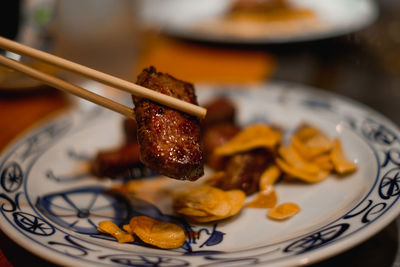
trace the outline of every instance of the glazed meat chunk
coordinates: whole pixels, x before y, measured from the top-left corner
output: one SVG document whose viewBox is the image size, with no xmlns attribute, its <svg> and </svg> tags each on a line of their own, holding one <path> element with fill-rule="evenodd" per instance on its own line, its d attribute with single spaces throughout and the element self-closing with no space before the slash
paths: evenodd
<svg viewBox="0 0 400 267">
<path fill-rule="evenodd" d="M 245 152 L 233 155 L 228 162 L 225 170 L 226 176 L 217 186 L 222 189 L 226 190 L 239 189 L 243 190 L 246 194 L 246 195 L 250 195 L 254 193 L 259 189 L 258 186 L 260 177 L 263 172 L 272 161 L 272 154 L 266 150 L 262 149 L 256 149 L 254 150 Z"/>
<path fill-rule="evenodd" d="M 228 99 L 221 97 L 220 97 L 209 103 L 207 104 L 205 108 L 207 109 L 207 113 L 206 117 L 203 122 L 203 127 L 206 128 L 215 124 L 228 123 L 234 124 L 235 122 L 236 113 L 236 109 L 233 103 Z"/>
<path fill-rule="evenodd" d="M 139 145 L 136 143 L 130 143 L 117 148 L 98 152 L 92 164 L 92 168 L 91 170 L 94 175 L 101 177 L 109 177 L 116 178 L 122 176 L 129 175 L 129 171 L 134 168 L 138 168 L 143 169 L 143 164 L 139 160 Z"/>
<path fill-rule="evenodd" d="M 133 100 L 135 107 L 136 121 L 138 125 L 138 139 L 140 146 L 140 160 L 146 165 L 158 173 L 173 178 L 183 180 L 195 180 L 202 176 L 204 172 L 204 164 L 203 155 L 200 144 L 200 121 L 195 117 L 142 98 L 133 96 Z M 192 84 L 179 80 L 167 74 L 157 72 L 153 66 L 142 71 L 137 80 L 137 84 L 164 94 L 189 102 L 193 104 L 197 104 L 194 88 Z"/>
</svg>

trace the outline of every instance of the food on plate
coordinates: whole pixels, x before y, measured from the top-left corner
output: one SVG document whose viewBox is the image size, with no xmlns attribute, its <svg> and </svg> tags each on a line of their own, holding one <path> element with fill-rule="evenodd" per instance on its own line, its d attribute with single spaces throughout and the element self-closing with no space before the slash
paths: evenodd
<svg viewBox="0 0 400 267">
<path fill-rule="evenodd" d="M 130 143 L 119 147 L 119 148 L 101 151 L 98 152 L 92 164 L 92 173 L 100 177 L 117 177 L 121 175 L 128 174 L 129 170 L 135 167 L 143 168 L 143 164 L 139 161 L 139 145 L 136 143 Z"/>
<path fill-rule="evenodd" d="M 283 160 L 278 158 L 276 161 L 277 164 L 286 175 L 285 177 L 287 180 L 294 179 L 300 180 L 305 182 L 312 183 L 320 182 L 324 180 L 329 176 L 329 172 L 325 171 L 316 173 L 311 173 L 306 170 L 296 168 L 287 163 Z"/>
<path fill-rule="evenodd" d="M 214 146 L 210 140 L 204 140 L 210 145 L 207 150 L 212 156 L 207 155 L 207 163 L 217 171 L 206 180 L 205 184 L 227 190 L 241 189 L 248 195 L 257 194 L 252 201 L 246 203 L 246 208 L 275 208 L 278 198 L 274 186 L 282 176 L 286 181 L 299 180 L 309 183 L 314 183 L 322 181 L 328 177 L 331 173 L 348 174 L 356 170 L 356 165 L 345 158 L 341 149 L 340 142 L 329 138 L 315 127 L 308 125 L 301 125 L 291 138 L 291 144 L 282 144 L 282 130 L 263 124 L 255 124 L 245 128 L 229 138 L 221 139 L 220 146 Z M 272 212 L 268 217 L 277 219 L 290 217 L 297 213 L 298 206 L 289 205 L 291 214 L 286 210 L 287 204 Z M 223 157 L 223 165 L 221 160 L 216 165 L 213 157 Z M 234 124 L 235 118 L 230 123 Z"/>
<path fill-rule="evenodd" d="M 94 175 L 100 177 L 112 177 L 110 178 L 128 177 L 143 176 L 143 174 L 150 173 L 150 170 L 146 168 L 139 158 L 139 145 L 137 141 L 137 125 L 134 119 L 123 119 L 122 126 L 124 137 L 124 143 L 118 147 L 106 149 L 98 151 L 91 164 L 90 172 Z"/>
<path fill-rule="evenodd" d="M 250 195 L 258 191 L 259 180 L 261 175 L 268 166 L 273 160 L 271 153 L 264 149 L 257 149 L 249 151 L 236 154 L 230 157 L 225 169 L 225 178 L 220 181 L 217 186 L 225 190 L 240 189 L 244 191 L 246 195 Z"/>
<path fill-rule="evenodd" d="M 356 170 L 357 166 L 353 163 L 346 159 L 343 153 L 341 146 L 340 141 L 336 139 L 333 144 L 333 148 L 330 153 L 330 158 L 332 161 L 335 171 L 339 174 L 345 174 L 353 172 Z"/>
<path fill-rule="evenodd" d="M 135 107 L 136 121 L 138 125 L 138 141 L 140 145 L 140 159 L 146 166 L 160 174 L 173 178 L 183 180 L 195 180 L 202 176 L 204 172 L 204 163 L 203 154 L 200 143 L 201 133 L 199 119 L 195 117 L 153 102 L 149 100 L 133 96 L 133 100 Z M 137 80 L 137 84 L 164 94 L 175 97 L 193 104 L 197 104 L 196 96 L 192 84 L 176 79 L 170 75 L 158 72 L 153 66 L 142 71 Z"/>
<path fill-rule="evenodd" d="M 130 221 L 128 225 L 124 225 L 122 231 L 113 221 L 103 221 L 99 223 L 98 231 L 102 233 L 109 234 L 116 238 L 119 243 L 135 242 L 135 235 L 142 241 L 148 244 L 165 249 L 173 249 L 182 246 L 186 238 L 184 230 L 179 226 L 175 224 L 161 221 L 145 216 L 135 216 Z"/>
<path fill-rule="evenodd" d="M 270 11 L 272 10 L 289 8 L 289 3 L 285 0 L 236 0 L 238 1 L 234 1 L 231 8 L 231 12 L 246 10 L 256 11 L 261 8 L 260 12 Z"/>
<path fill-rule="evenodd" d="M 259 180 L 259 187 L 260 191 L 262 191 L 268 187 L 276 183 L 281 175 L 281 170 L 274 164 L 270 164 L 272 165 L 269 165 L 261 175 L 261 176 Z"/>
<path fill-rule="evenodd" d="M 208 216 L 190 217 L 194 222 L 201 223 L 206 223 L 220 220 L 232 217 L 240 212 L 243 206 L 243 204 L 245 200 L 245 194 L 240 190 L 230 190 L 225 192 L 228 196 L 230 200 L 231 208 L 229 212 L 226 216 L 212 216 L 214 215 Z"/>
<path fill-rule="evenodd" d="M 219 172 L 215 172 L 207 178 L 204 182 L 205 185 L 214 186 L 212 187 L 217 187 L 217 186 L 221 181 L 222 180 L 226 178 L 226 174 L 225 171 L 217 171 Z"/>
<path fill-rule="evenodd" d="M 276 163 L 286 175 L 286 179 L 296 179 L 311 183 L 319 182 L 327 178 L 331 172 L 335 172 L 338 174 L 347 174 L 356 171 L 356 165 L 350 162 L 345 158 L 341 149 L 340 142 L 337 140 L 331 140 L 315 127 L 308 125 L 304 125 L 299 128 L 291 139 L 291 144 L 286 146 L 281 146 L 278 150 L 279 157 L 276 158 Z"/>
<path fill-rule="evenodd" d="M 136 120 L 127 119 L 123 121 L 123 126 L 125 143 L 121 147 L 100 151 L 92 162 L 91 171 L 94 175 L 104 177 L 139 176 L 132 173 L 150 173 L 149 168 L 165 176 L 183 180 L 196 180 L 204 174 L 204 163 L 203 154 L 200 144 L 201 133 L 200 128 L 200 122 L 197 118 L 144 99 L 134 97 Z M 147 68 L 139 75 L 137 83 L 148 88 L 197 105 L 194 89 L 191 84 L 176 79 L 170 75 L 157 72 L 154 67 Z"/>
<path fill-rule="evenodd" d="M 179 226 L 173 223 L 160 221 L 146 216 L 136 216 L 131 219 L 128 225 L 124 227 L 130 232 L 140 238 L 144 242 L 151 245 L 161 248 L 166 249 L 172 249 L 181 247 L 184 243 L 186 238 L 184 230 Z"/>
<path fill-rule="evenodd" d="M 202 140 L 206 164 L 215 170 L 224 169 L 228 161 L 228 157 L 217 155 L 213 152 L 215 148 L 223 145 L 240 131 L 240 128 L 235 124 L 236 114 L 236 109 L 233 103 L 229 100 L 223 97 L 219 97 L 214 100 L 205 106 L 207 109 L 207 115 L 202 124 Z"/>
<path fill-rule="evenodd" d="M 130 181 L 113 188 L 120 193 L 171 210 L 193 223 L 208 223 L 230 218 L 238 214 L 244 208 L 267 209 L 267 218 L 279 221 L 292 217 L 300 211 L 299 205 L 292 202 L 284 202 L 278 205 L 278 194 L 276 190 L 282 180 L 288 183 L 295 181 L 314 183 L 323 181 L 332 173 L 340 175 L 350 174 L 356 170 L 357 166 L 346 158 L 339 140 L 330 138 L 317 128 L 307 124 L 301 125 L 286 142 L 282 141 L 284 129 L 260 123 L 241 128 L 236 123 L 236 110 L 233 104 L 228 100 L 221 98 L 209 104 L 209 117 L 202 122 L 201 142 L 204 146 L 206 164 L 216 171 L 207 178 L 194 183 L 184 183 L 163 177 Z M 133 242 L 125 235 L 131 235 L 133 239 L 138 238 L 145 243 L 165 249 L 177 248 L 183 245 L 186 237 L 183 229 L 179 225 L 145 216 L 136 216 L 131 219 L 129 224 L 123 226 L 124 231 L 109 222 L 103 222 L 99 227 L 99 231 L 113 235 L 121 242 Z M 181 114 L 171 114 L 162 106 L 163 111 L 154 113 L 154 103 L 139 103 L 139 115 L 137 137 L 142 138 L 147 138 L 155 144 L 160 144 L 160 136 L 144 133 L 148 136 L 141 137 L 141 131 L 154 131 L 159 119 L 154 117 L 166 115 L 172 117 L 185 115 Z M 145 86 L 158 88 L 170 83 L 170 77 L 152 70 L 145 70 L 144 77 L 138 78 Z M 135 123 L 124 121 L 124 133 L 135 135 Z M 126 147 L 136 146 L 135 162 L 139 159 L 138 143 L 125 137 Z M 216 106 L 220 104 L 224 110 L 219 113 Z M 123 156 L 119 155 L 122 163 L 124 164 Z M 189 118 L 185 117 L 178 120 L 182 121 Z M 160 129 L 165 129 L 166 125 L 162 125 Z M 162 160 L 169 161 L 165 156 Z M 167 131 L 160 135 L 171 133 Z M 113 156 L 110 152 L 109 159 Z"/>
<path fill-rule="evenodd" d="M 299 127 L 294 135 L 291 139 L 293 145 L 296 149 L 304 158 L 309 159 L 316 158 L 316 157 L 325 153 L 332 149 L 333 143 L 329 138 L 324 135 L 321 131 L 316 128 L 309 125 L 303 125 Z"/>
<path fill-rule="evenodd" d="M 260 148 L 264 148 L 270 150 L 274 150 L 281 142 L 282 136 L 279 130 L 275 130 L 264 124 L 257 124 L 250 126 L 236 134 L 235 136 L 223 145 L 215 149 L 214 152 L 216 155 L 225 156 L 233 155 L 237 153 L 248 151 L 254 149 Z"/>
<path fill-rule="evenodd" d="M 297 7 L 290 3 L 286 0 L 239 0 L 234 2 L 227 14 L 227 19 L 238 20 L 244 20 L 267 21 L 280 21 L 298 19 L 314 17 L 315 15 L 313 11 L 309 9 Z"/>
<path fill-rule="evenodd" d="M 219 179 L 213 179 L 211 184 L 224 190 L 237 189 L 241 189 L 248 195 L 258 191 L 258 182 L 261 174 L 265 169 L 273 160 L 272 155 L 277 146 L 281 141 L 281 132 L 264 124 L 258 124 L 248 127 L 241 131 L 239 126 L 236 125 L 236 110 L 233 104 L 228 100 L 224 98 L 218 98 L 206 106 L 208 111 L 203 130 L 203 140 L 206 162 L 208 166 L 218 171 L 224 171 L 219 175 Z M 218 115 L 218 109 L 214 107 L 220 103 L 225 111 Z"/>
<path fill-rule="evenodd" d="M 228 99 L 224 97 L 218 97 L 206 105 L 205 107 L 207 110 L 207 115 L 202 123 L 204 127 L 208 128 L 212 125 L 218 125 L 222 123 L 229 123 L 234 124 L 236 117 L 236 109 L 234 104 Z"/>
<path fill-rule="evenodd" d="M 103 221 L 99 223 L 98 231 L 102 233 L 109 234 L 116 238 L 119 243 L 123 243 L 132 242 L 134 241 L 134 237 L 128 232 L 126 232 L 119 228 L 114 222 L 110 221 Z"/>
<path fill-rule="evenodd" d="M 186 215 L 192 215 L 205 216 L 209 215 L 224 216 L 228 214 L 230 210 L 230 201 L 228 197 L 223 190 L 209 186 L 200 186 L 180 193 L 174 196 L 174 210 L 178 213 Z"/>
<path fill-rule="evenodd" d="M 137 125 L 136 120 L 130 119 L 129 120 L 128 118 L 123 120 L 123 130 L 126 144 L 133 143 L 137 143 Z"/>
<path fill-rule="evenodd" d="M 269 209 L 267 214 L 269 218 L 273 219 L 274 220 L 285 220 L 293 216 L 300 211 L 300 207 L 295 203 L 294 203 L 288 202 L 290 203 L 283 203 L 273 208 Z"/>
<path fill-rule="evenodd" d="M 196 187 L 174 195 L 173 204 L 174 211 L 188 218 L 190 221 L 204 223 L 224 219 L 236 215 L 242 208 L 245 198 L 245 194 L 240 190 L 234 190 L 226 191 L 207 185 Z"/>
<path fill-rule="evenodd" d="M 213 153 L 214 149 L 225 144 L 229 140 L 237 134 L 241 129 L 233 123 L 229 122 L 221 122 L 223 123 L 211 125 L 204 128 L 202 136 L 205 158 L 207 164 L 212 168 L 216 170 L 223 169 L 226 165 L 228 161 L 228 157 L 222 155 L 218 155 Z"/>
<path fill-rule="evenodd" d="M 302 170 L 311 174 L 318 174 L 322 169 L 316 164 L 303 158 L 296 150 L 293 146 L 283 146 L 278 149 L 278 152 L 279 156 L 289 164 L 295 168 Z"/>
<path fill-rule="evenodd" d="M 207 18 L 199 21 L 193 25 L 192 29 L 197 32 L 210 35 L 246 38 L 254 38 L 261 37 L 265 38 L 272 37 L 295 36 L 304 33 L 311 33 L 320 31 L 326 28 L 326 23 L 319 19 L 317 13 L 310 8 L 303 6 L 294 4 L 286 0 L 238 0 L 227 6 L 226 11 L 220 15 Z"/>
<path fill-rule="evenodd" d="M 276 192 L 273 185 L 269 185 L 259 192 L 258 193 L 254 199 L 246 204 L 246 207 L 253 208 L 260 208 L 264 209 L 269 208 L 274 208 L 277 203 L 278 200 Z"/>
</svg>

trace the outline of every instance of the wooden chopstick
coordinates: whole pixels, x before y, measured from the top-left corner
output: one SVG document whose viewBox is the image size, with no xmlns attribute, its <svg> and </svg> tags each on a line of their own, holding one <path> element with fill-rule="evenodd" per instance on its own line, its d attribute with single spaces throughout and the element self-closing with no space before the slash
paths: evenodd
<svg viewBox="0 0 400 267">
<path fill-rule="evenodd" d="M 135 118 L 133 109 L 104 97 L 62 80 L 55 77 L 32 68 L 12 59 L 10 59 L 0 54 L 0 64 L 25 74 L 55 88 L 72 94 L 104 107 L 112 110 L 132 119 L 136 119 Z"/>
<path fill-rule="evenodd" d="M 207 110 L 201 107 L 155 91 L 149 89 L 127 81 L 113 76 L 87 67 L 59 57 L 50 54 L 18 43 L 0 36 L 0 48 L 22 55 L 28 56 L 48 63 L 78 74 L 85 76 L 105 84 L 127 92 L 133 95 L 144 98 L 189 114 L 201 118 L 205 118 Z"/>
</svg>

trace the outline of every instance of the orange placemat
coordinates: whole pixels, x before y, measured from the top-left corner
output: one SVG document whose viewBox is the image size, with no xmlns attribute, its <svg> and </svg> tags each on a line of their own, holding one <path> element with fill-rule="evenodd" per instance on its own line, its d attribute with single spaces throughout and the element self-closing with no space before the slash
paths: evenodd
<svg viewBox="0 0 400 267">
<path fill-rule="evenodd" d="M 156 67 L 158 71 L 166 72 L 180 79 L 191 82 L 218 82 L 237 83 L 258 82 L 267 80 L 272 74 L 275 68 L 275 59 L 270 55 L 264 51 L 247 49 L 233 48 L 226 46 L 214 46 L 183 41 L 166 37 L 158 36 L 148 41 L 144 50 L 141 55 L 135 75 L 143 68 L 152 65 Z"/>
<path fill-rule="evenodd" d="M 40 120 L 59 110 L 61 110 L 67 107 L 69 102 L 67 97 L 62 93 L 53 89 L 48 89 L 35 92 L 28 92 L 24 95 L 20 94 L 12 95 L 0 95 L 0 122 L 2 126 L 0 134 L 0 151 L 14 138 L 28 127 Z"/>
</svg>

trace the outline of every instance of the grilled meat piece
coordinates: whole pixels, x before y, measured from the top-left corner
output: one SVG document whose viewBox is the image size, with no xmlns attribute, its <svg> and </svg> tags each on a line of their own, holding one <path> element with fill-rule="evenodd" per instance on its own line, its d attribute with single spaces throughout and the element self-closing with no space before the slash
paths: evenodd
<svg viewBox="0 0 400 267">
<path fill-rule="evenodd" d="M 131 142 L 137 143 L 137 124 L 135 120 L 131 119 L 125 119 L 123 122 L 123 130 L 125 139 L 125 143 L 133 143 Z"/>
<path fill-rule="evenodd" d="M 234 124 L 234 122 L 236 114 L 236 110 L 234 104 L 229 100 L 225 98 L 221 97 L 220 97 L 211 102 L 204 107 L 207 109 L 207 113 L 206 117 L 203 122 L 203 126 L 206 127 L 217 124 L 223 123 L 230 123 Z"/>
<path fill-rule="evenodd" d="M 139 145 L 137 141 L 137 125 L 135 120 L 129 119 L 123 119 L 122 125 L 125 143 L 121 146 L 112 149 L 99 151 L 91 164 L 91 171 L 93 175 L 100 177 L 105 177 L 118 178 L 124 176 L 139 176 L 139 173 L 147 173 L 151 172 L 139 161 Z"/>
<path fill-rule="evenodd" d="M 209 166 L 215 170 L 220 170 L 224 169 L 229 158 L 230 157 L 221 156 L 213 154 L 213 152 L 216 147 L 224 145 L 228 141 L 240 131 L 239 127 L 238 127 L 232 123 L 228 122 L 223 122 L 219 124 L 212 125 L 204 129 L 203 138 L 203 143 L 205 155 L 206 162 Z"/>
<path fill-rule="evenodd" d="M 240 153 L 232 156 L 229 160 L 225 169 L 226 177 L 222 179 L 218 187 L 225 190 L 237 189 L 241 189 L 248 195 L 255 193 L 258 189 L 259 180 L 263 172 L 272 161 L 272 157 L 271 153 L 266 150 L 262 149 L 257 149 L 251 151 Z"/>
<path fill-rule="evenodd" d="M 130 170 L 134 168 L 143 169 L 145 168 L 139 159 L 139 147 L 138 143 L 130 143 L 118 148 L 111 150 L 101 151 L 97 154 L 95 159 L 92 163 L 92 173 L 97 176 L 102 177 L 112 177 L 114 178 L 126 175 L 128 175 Z"/>
<path fill-rule="evenodd" d="M 200 121 L 195 117 L 164 106 L 145 99 L 133 96 L 133 100 L 135 107 L 136 121 L 138 125 L 138 139 L 140 146 L 140 160 L 147 166 L 160 174 L 173 178 L 183 180 L 195 180 L 202 176 L 204 172 L 204 164 L 203 155 L 200 144 Z M 137 80 L 137 84 L 164 94 L 195 104 L 197 103 L 193 85 L 189 83 L 176 79 L 170 75 L 157 72 L 153 66 L 142 71 Z"/>
<path fill-rule="evenodd" d="M 239 132 L 240 128 L 235 125 L 236 109 L 233 103 L 228 99 L 223 97 L 219 97 L 206 105 L 207 111 L 207 115 L 202 124 L 203 129 L 202 138 L 206 161 L 207 165 L 216 170 L 220 170 L 224 169 L 229 158 L 224 156 L 218 156 L 212 153 L 216 147 L 223 145 L 235 135 Z"/>
<path fill-rule="evenodd" d="M 233 137 L 240 131 L 239 127 L 231 123 L 220 123 L 222 124 L 217 124 L 210 127 L 206 128 L 203 135 L 204 142 L 204 150 L 206 154 L 207 155 L 213 152 L 213 151 L 216 147 L 221 146 L 223 145 Z"/>
</svg>

